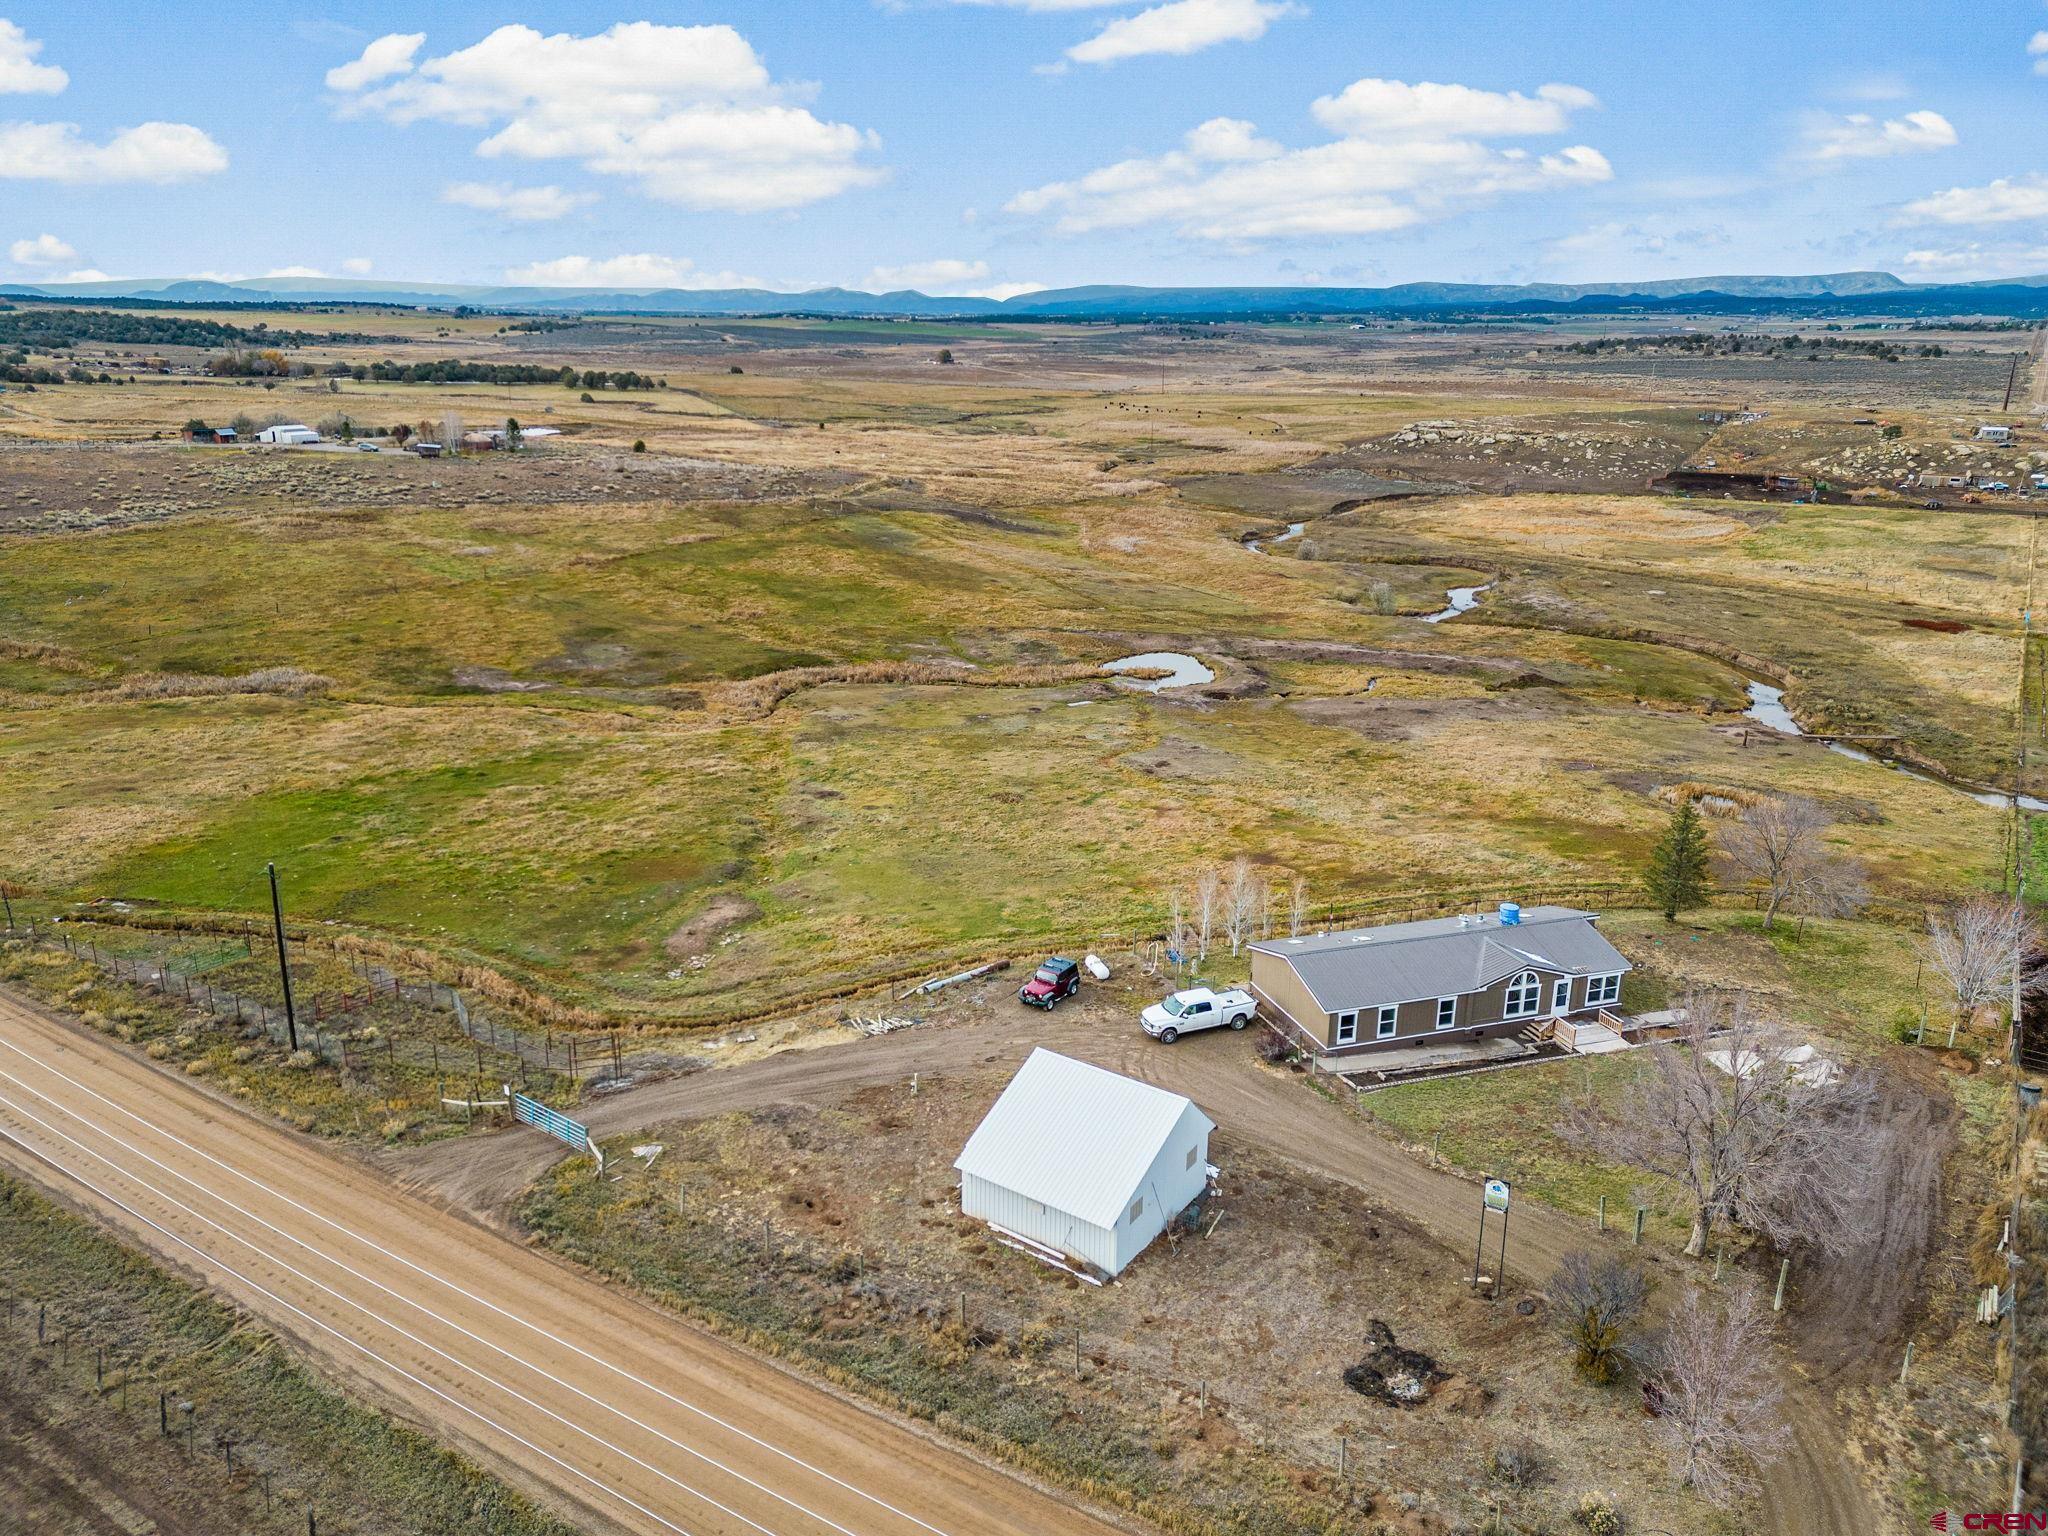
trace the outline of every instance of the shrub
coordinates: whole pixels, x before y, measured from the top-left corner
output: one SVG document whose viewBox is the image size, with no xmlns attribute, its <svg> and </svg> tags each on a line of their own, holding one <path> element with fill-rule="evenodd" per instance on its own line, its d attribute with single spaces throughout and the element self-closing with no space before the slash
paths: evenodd
<svg viewBox="0 0 2048 1536">
<path fill-rule="evenodd" d="M 150 1043 L 144 1050 L 149 1059 L 161 1061 L 167 1059 L 171 1053 L 171 1048 L 168 1042 L 159 1040 Z"/>
<path fill-rule="evenodd" d="M 1585 1380 L 1604 1385 L 1617 1379 L 1630 1361 L 1637 1326 L 1648 1299 L 1649 1282 L 1641 1267 L 1615 1256 L 1597 1256 L 1582 1250 L 1566 1254 L 1549 1286 L 1554 1325 L 1574 1353 L 1574 1368 Z"/>
<path fill-rule="evenodd" d="M 1544 1468 L 1542 1455 L 1534 1443 L 1525 1438 L 1502 1442 L 1495 1447 L 1491 1461 L 1491 1473 L 1496 1480 L 1514 1488 L 1527 1488 L 1541 1479 Z"/>
<path fill-rule="evenodd" d="M 286 1062 L 287 1067 L 296 1071 L 309 1071 L 317 1065 L 318 1059 L 312 1051 L 302 1048 L 291 1053 Z"/>
<path fill-rule="evenodd" d="M 644 439 L 636 439 L 632 446 L 632 451 L 637 454 L 647 452 L 647 446 Z"/>
<path fill-rule="evenodd" d="M 254 1059 L 256 1054 L 254 1048 L 248 1045 L 238 1045 L 231 1051 L 231 1059 L 236 1064 L 246 1064 Z"/>
<path fill-rule="evenodd" d="M 190 1076 L 199 1077 L 210 1075 L 214 1069 L 213 1063 L 205 1058 L 197 1058 L 187 1063 L 184 1068 L 185 1073 Z"/>
<path fill-rule="evenodd" d="M 1572 1512 L 1572 1520 L 1591 1536 L 1623 1536 L 1626 1527 L 1621 1513 L 1604 1494 L 1587 1493 Z"/>
</svg>

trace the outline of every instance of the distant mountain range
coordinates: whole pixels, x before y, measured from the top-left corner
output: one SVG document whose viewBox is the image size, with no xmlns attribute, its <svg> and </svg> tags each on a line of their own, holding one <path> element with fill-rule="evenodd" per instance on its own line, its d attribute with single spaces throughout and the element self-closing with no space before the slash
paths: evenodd
<svg viewBox="0 0 2048 1536">
<path fill-rule="evenodd" d="M 1294 315 L 1423 315 L 1446 312 L 1511 314 L 1712 311 L 1724 313 L 1957 314 L 2009 317 L 2048 316 L 2048 275 L 1968 284 L 1910 284 L 1887 272 L 1862 271 L 1806 276 L 1727 276 L 1588 284 L 1488 284 L 1412 283 L 1386 287 L 1169 287 L 1089 286 L 1036 292 L 1001 301 L 903 291 L 876 294 L 827 287 L 798 293 L 758 289 L 689 290 L 465 285 L 284 277 L 248 280 L 150 279 L 3 285 L 6 294 L 69 300 L 124 299 L 187 304 L 358 304 L 564 314 L 801 315 L 944 319 L 1206 320 Z"/>
</svg>

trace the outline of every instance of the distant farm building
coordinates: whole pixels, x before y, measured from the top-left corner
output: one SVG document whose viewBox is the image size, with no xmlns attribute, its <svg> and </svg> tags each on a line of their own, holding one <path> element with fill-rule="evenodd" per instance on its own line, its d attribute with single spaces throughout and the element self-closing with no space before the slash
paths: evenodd
<svg viewBox="0 0 2048 1536">
<path fill-rule="evenodd" d="M 211 427 L 193 425 L 187 427 L 182 434 L 186 440 L 198 443 L 232 444 L 238 441 L 238 432 L 233 426 Z"/>
<path fill-rule="evenodd" d="M 1042 1049 L 1035 1050 L 976 1129 L 957 1160 L 962 1214 L 988 1222 L 1000 1235 L 1115 1277 L 1206 1192 L 1209 1183 L 1208 1140 L 1215 1124 L 1187 1098 Z"/>
<path fill-rule="evenodd" d="M 2014 439 L 2014 430 L 2011 426 L 1992 424 L 1983 424 L 1978 427 L 1975 436 L 1975 440 L 1998 445 L 2009 445 Z"/>
<path fill-rule="evenodd" d="M 262 429 L 256 438 L 259 443 L 278 445 L 301 445 L 317 443 L 321 440 L 319 433 L 302 424 L 279 424 Z"/>
<path fill-rule="evenodd" d="M 1499 911 L 1259 942 L 1251 946 L 1251 986 L 1263 1016 L 1278 1023 L 1293 1041 L 1321 1055 L 1338 1055 L 1445 1040 L 1477 1040 L 1492 1034 L 1515 1034 L 1555 1020 L 1602 1020 L 1619 1005 L 1622 979 L 1632 965 L 1598 930 L 1596 913 L 1548 905 L 1524 910 L 1505 902 Z"/>
</svg>

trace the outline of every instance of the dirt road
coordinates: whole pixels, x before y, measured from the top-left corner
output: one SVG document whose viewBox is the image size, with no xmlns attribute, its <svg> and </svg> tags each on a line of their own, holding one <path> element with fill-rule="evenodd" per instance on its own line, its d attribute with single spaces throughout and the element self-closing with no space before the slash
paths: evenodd
<svg viewBox="0 0 2048 1536">
<path fill-rule="evenodd" d="M 1469 1181 L 1433 1170 L 1288 1075 L 1258 1067 L 1243 1036 L 1218 1031 L 1164 1047 L 1138 1033 L 1122 1010 L 1072 1006 L 1010 1026 L 1001 1014 L 989 1021 L 914 1029 L 841 1047 L 787 1052 L 751 1064 L 659 1083 L 597 1102 L 585 1115 L 597 1135 L 612 1135 L 680 1120 L 782 1104 L 829 1105 L 857 1086 L 989 1065 L 1015 1065 L 1040 1044 L 1189 1096 L 1231 1133 L 1314 1172 L 1352 1184 L 1422 1226 L 1457 1253 L 1469 1253 L 1478 1193 Z M 1788 1454 L 1768 1469 L 1763 1506 L 1772 1530 L 1802 1536 L 1865 1536 L 1879 1525 L 1843 1455 L 1840 1434 L 1819 1393 L 1787 1371 L 1796 1438 Z M 439 1143 L 390 1160 L 394 1172 L 426 1193 L 501 1221 L 520 1190 L 559 1158 L 529 1133 Z M 1540 1285 L 1569 1249 L 1589 1246 L 1594 1236 L 1582 1223 L 1529 1201 L 1516 1206 L 1507 1268 Z M 1676 1269 L 1652 1252 L 1652 1266 Z"/>
<path fill-rule="evenodd" d="M 0 995 L 0 1161 L 76 1201 L 241 1305 L 395 1409 L 524 1487 L 543 1490 L 591 1531 L 774 1536 L 1108 1536 L 1116 1527 L 937 1442 L 731 1348 L 593 1279 L 392 1188 L 389 1181 L 6 995 Z"/>
</svg>

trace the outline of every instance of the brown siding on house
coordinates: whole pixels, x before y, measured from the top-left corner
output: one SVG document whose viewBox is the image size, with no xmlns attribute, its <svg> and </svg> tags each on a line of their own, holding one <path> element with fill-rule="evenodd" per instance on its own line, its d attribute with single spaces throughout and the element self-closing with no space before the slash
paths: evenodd
<svg viewBox="0 0 2048 1536">
<path fill-rule="evenodd" d="M 1290 964 L 1283 958 L 1253 951 L 1250 988 L 1262 1007 L 1277 1014 L 1325 1048 L 1334 1036 L 1330 1015 L 1324 1013 Z"/>
</svg>

